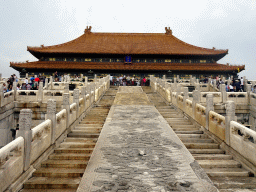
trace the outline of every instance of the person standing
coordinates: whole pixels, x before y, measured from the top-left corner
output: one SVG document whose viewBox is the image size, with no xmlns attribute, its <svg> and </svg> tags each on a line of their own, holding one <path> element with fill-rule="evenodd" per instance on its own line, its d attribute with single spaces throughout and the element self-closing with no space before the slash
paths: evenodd
<svg viewBox="0 0 256 192">
<path fill-rule="evenodd" d="M 240 81 L 241 83 L 241 88 L 244 93 L 244 80 L 242 76 Z"/>
</svg>

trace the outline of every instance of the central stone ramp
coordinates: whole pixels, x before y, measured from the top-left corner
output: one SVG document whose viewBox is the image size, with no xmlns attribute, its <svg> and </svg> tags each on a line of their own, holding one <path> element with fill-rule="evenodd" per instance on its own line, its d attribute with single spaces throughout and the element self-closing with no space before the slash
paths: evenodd
<svg viewBox="0 0 256 192">
<path fill-rule="evenodd" d="M 148 192 L 153 191 L 161 192 L 168 191 L 217 191 L 206 175 L 194 160 L 192 156 L 154 106 L 150 102 L 147 96 L 140 87 L 120 87 L 112 106 L 92 155 L 77 191 L 80 192 L 88 192 L 93 191 L 97 192 L 112 191 Z"/>
</svg>

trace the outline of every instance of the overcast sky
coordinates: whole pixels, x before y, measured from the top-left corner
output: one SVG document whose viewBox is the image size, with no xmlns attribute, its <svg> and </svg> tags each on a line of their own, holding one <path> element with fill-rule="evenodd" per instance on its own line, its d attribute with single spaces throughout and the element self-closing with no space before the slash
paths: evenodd
<svg viewBox="0 0 256 192">
<path fill-rule="evenodd" d="M 38 60 L 27 51 L 27 46 L 54 45 L 64 43 L 74 39 L 82 35 L 87 25 L 92 27 L 92 32 L 128 32 L 151 33 L 165 33 L 165 27 L 170 27 L 176 37 L 190 44 L 206 48 L 229 49 L 229 54 L 217 63 L 245 64 L 245 70 L 238 75 L 245 76 L 249 79 L 256 80 L 256 68 L 255 64 L 256 58 L 256 0 L 179 0 L 135 1 L 131 0 L 127 1 L 96 0 L 92 1 L 82 0 L 28 0 L 24 1 L 16 0 L 1 0 L 0 7 L 0 15 L 1 23 L 0 32 L 0 72 L 6 77 L 13 73 L 19 74 L 18 72 L 9 67 L 11 61 L 16 61 L 23 62 L 27 60 L 32 61 Z"/>
</svg>

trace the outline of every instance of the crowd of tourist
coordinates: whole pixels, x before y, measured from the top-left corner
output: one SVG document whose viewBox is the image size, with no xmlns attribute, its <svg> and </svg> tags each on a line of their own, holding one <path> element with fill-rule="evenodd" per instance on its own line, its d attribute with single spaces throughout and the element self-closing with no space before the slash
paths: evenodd
<svg viewBox="0 0 256 192">
<path fill-rule="evenodd" d="M 116 86 L 144 86 L 148 85 L 148 80 L 144 77 L 145 78 L 140 78 L 130 77 L 129 75 L 127 76 L 123 75 L 125 76 L 114 77 L 116 76 L 110 76 L 110 84 Z"/>
<path fill-rule="evenodd" d="M 231 79 L 231 81 L 229 85 L 227 81 L 224 82 L 219 76 L 214 77 L 216 78 L 211 78 L 211 84 L 213 84 L 213 81 L 216 80 L 217 89 L 218 87 L 219 89 L 221 84 L 225 84 L 226 90 L 228 92 L 244 92 L 245 88 L 244 90 L 244 81 L 243 77 L 236 79 Z M 208 77 L 204 77 L 206 78 L 202 81 L 205 83 L 207 83 L 209 79 Z M 255 86 L 251 88 L 254 93 L 256 90 L 256 86 Z"/>
<path fill-rule="evenodd" d="M 25 78 L 23 82 L 20 82 L 15 74 L 14 74 L 10 76 L 7 81 L 7 85 L 6 83 L 3 83 L 3 93 L 8 92 L 13 90 L 13 83 L 16 82 L 17 82 L 17 90 L 38 90 L 39 86 L 39 82 L 41 82 L 45 83 L 45 77 L 44 77 L 40 75 L 35 77 L 35 76 L 30 77 L 32 78 Z"/>
</svg>

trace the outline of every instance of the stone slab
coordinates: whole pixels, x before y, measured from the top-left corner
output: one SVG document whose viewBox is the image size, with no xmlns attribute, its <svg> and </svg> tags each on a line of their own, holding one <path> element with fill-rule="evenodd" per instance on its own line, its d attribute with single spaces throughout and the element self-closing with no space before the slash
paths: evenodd
<svg viewBox="0 0 256 192">
<path fill-rule="evenodd" d="M 213 185 L 207 176 L 202 170 L 200 166 L 196 163 L 193 157 L 154 106 L 150 105 L 140 105 L 134 101 L 138 105 L 121 105 L 127 102 L 115 102 L 118 104 L 111 107 L 108 117 L 100 135 L 78 189 L 77 192 L 92 192 L 117 191 L 144 192 L 155 191 L 159 192 L 176 191 L 218 191 Z M 120 94 L 127 88 L 121 88 Z M 137 87 L 135 91 L 140 92 Z M 133 91 L 129 87 L 129 91 Z"/>
</svg>

